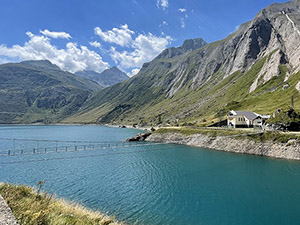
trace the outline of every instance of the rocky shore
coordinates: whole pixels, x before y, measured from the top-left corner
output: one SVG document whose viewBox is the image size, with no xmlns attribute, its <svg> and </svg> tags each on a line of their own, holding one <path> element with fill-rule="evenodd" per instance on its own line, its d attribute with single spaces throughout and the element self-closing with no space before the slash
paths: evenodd
<svg viewBox="0 0 300 225">
<path fill-rule="evenodd" d="M 186 135 L 179 133 L 172 132 L 168 133 L 154 133 L 147 137 L 146 141 L 167 143 L 182 144 L 192 146 L 212 149 L 222 151 L 238 153 L 249 154 L 263 156 L 296 160 L 300 160 L 300 145 L 298 142 L 291 140 L 286 143 L 282 143 L 269 141 L 263 142 L 257 142 L 253 140 L 247 139 L 246 137 L 242 138 L 225 137 L 223 136 L 210 137 L 209 135 L 202 134 L 198 134 Z"/>
<path fill-rule="evenodd" d="M 0 194 L 0 225 L 18 225 L 18 224 L 11 210 L 7 204 L 6 202 Z"/>
</svg>

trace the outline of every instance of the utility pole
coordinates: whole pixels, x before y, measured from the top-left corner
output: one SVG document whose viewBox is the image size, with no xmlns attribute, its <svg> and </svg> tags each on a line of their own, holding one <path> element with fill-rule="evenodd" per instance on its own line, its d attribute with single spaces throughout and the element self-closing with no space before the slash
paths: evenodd
<svg viewBox="0 0 300 225">
<path fill-rule="evenodd" d="M 295 110 L 294 109 L 294 98 L 295 97 L 291 96 L 291 109 Z"/>
</svg>

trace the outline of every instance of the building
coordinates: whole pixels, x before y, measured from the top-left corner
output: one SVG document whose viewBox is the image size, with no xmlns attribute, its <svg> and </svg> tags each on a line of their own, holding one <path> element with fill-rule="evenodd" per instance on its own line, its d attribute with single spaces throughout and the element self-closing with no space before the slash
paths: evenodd
<svg viewBox="0 0 300 225">
<path fill-rule="evenodd" d="M 238 128 L 238 127 L 242 128 L 246 128 L 257 127 L 262 128 L 266 120 L 270 118 L 270 116 L 268 115 L 261 115 L 254 112 L 248 111 L 237 111 L 231 110 L 227 115 L 227 123 L 228 127 Z"/>
</svg>

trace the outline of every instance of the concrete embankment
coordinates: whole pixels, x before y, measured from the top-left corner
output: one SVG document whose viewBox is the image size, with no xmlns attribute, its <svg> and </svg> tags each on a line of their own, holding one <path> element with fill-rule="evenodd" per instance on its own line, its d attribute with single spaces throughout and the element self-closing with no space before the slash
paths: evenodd
<svg viewBox="0 0 300 225">
<path fill-rule="evenodd" d="M 173 132 L 165 133 L 154 133 L 148 137 L 147 137 L 146 141 L 157 142 L 170 143 L 181 144 L 198 147 L 212 149 L 222 151 L 238 153 L 250 154 L 255 155 L 272 157 L 281 158 L 287 159 L 300 160 L 300 146 L 299 142 L 292 140 L 285 143 L 275 142 L 271 141 L 259 142 L 249 139 L 245 137 L 241 138 L 221 136 L 212 137 L 208 135 L 204 134 L 197 134 L 187 135 L 179 133 Z"/>
</svg>

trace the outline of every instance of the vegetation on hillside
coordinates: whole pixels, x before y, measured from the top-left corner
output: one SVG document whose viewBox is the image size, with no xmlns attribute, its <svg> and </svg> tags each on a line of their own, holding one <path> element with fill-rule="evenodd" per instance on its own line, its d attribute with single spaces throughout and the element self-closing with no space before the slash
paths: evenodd
<svg viewBox="0 0 300 225">
<path fill-rule="evenodd" d="M 292 108 L 287 111 L 280 110 L 274 113 L 267 122 L 270 126 L 274 126 L 278 128 L 277 129 L 281 130 L 290 131 L 300 131 L 300 113 L 297 112 Z"/>
<path fill-rule="evenodd" d="M 238 135 L 243 134 L 251 133 L 254 131 L 245 129 L 244 130 L 228 129 L 223 129 L 203 128 L 197 128 L 183 127 L 179 127 L 177 128 L 161 128 L 155 131 L 154 134 L 176 133 L 179 133 L 183 135 L 186 135 L 203 134 L 211 136 L 209 137 L 224 136 Z"/>
<path fill-rule="evenodd" d="M 288 110 L 290 106 L 290 98 L 294 95 L 295 108 L 300 111 L 300 94 L 295 87 L 300 78 L 300 73 L 291 75 L 287 81 L 284 81 L 286 71 L 284 66 L 281 66 L 282 73 L 265 83 L 261 83 L 255 91 L 251 93 L 249 92 L 251 84 L 253 83 L 268 58 L 267 56 L 255 63 L 248 72 L 244 73 L 239 71 L 223 79 L 224 74 L 219 71 L 214 74 L 208 82 L 194 89 L 190 88 L 188 83 L 172 97 L 168 97 L 164 96 L 163 91 L 160 87 L 151 88 L 151 74 L 143 76 L 139 76 L 119 85 L 115 86 L 114 90 L 105 89 L 89 101 L 87 108 L 76 115 L 65 120 L 65 122 L 105 123 L 128 124 L 138 124 L 142 126 L 163 124 L 178 125 L 188 124 L 201 125 L 201 124 L 208 125 L 219 120 L 224 117 L 229 110 L 248 110 L 263 114 L 270 114 L 279 108 Z M 167 79 L 167 77 L 160 77 L 156 76 L 155 79 Z M 283 90 L 283 85 L 288 85 L 289 88 Z M 154 74 L 165 73 L 160 71 Z M 163 62 L 169 61 L 176 59 L 169 59 Z M 159 68 L 154 68 L 154 70 L 159 70 Z M 123 95 L 118 95 L 119 91 Z"/>
<path fill-rule="evenodd" d="M 60 199 L 58 199 L 46 193 L 40 193 L 40 187 L 38 191 L 28 186 L 18 186 L 6 183 L 4 184 L 0 184 L 0 193 L 6 201 L 11 209 L 19 224 L 36 225 L 47 225 L 49 224 L 58 225 L 108 225 L 119 224 L 112 218 L 95 211 L 89 210 L 75 203 L 70 203 Z M 40 182 L 39 187 L 44 183 Z"/>
<path fill-rule="evenodd" d="M 57 122 L 71 115 L 78 110 L 93 92 L 101 88 L 95 82 L 78 77 L 70 73 L 61 70 L 56 66 L 47 61 L 24 61 L 26 62 L 4 64 L 0 65 L 0 123 L 52 123 Z"/>
</svg>

